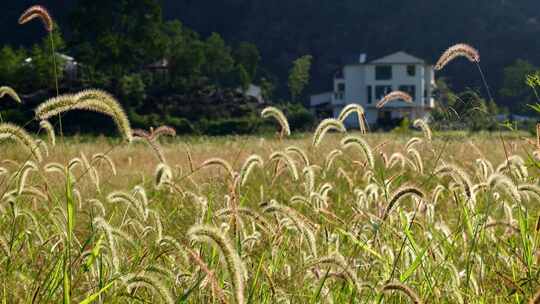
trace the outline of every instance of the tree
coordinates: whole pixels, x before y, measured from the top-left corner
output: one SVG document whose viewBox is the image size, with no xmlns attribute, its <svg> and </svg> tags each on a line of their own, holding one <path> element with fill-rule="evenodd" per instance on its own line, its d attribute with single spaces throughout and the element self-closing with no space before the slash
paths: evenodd
<svg viewBox="0 0 540 304">
<path fill-rule="evenodd" d="M 206 63 L 205 50 L 206 47 L 203 41 L 201 41 L 198 34 L 184 27 L 180 21 L 175 20 L 166 23 L 163 27 L 165 37 L 167 42 L 166 46 L 165 55 L 169 60 L 169 69 L 171 84 L 174 89 L 183 90 L 191 87 L 196 83 L 200 82 L 202 75 L 202 66 Z"/>
<path fill-rule="evenodd" d="M 536 99 L 534 93 L 527 84 L 526 77 L 539 69 L 525 60 L 518 59 L 511 65 L 505 68 L 504 67 L 503 85 L 500 91 L 500 95 L 508 100 L 504 103 L 510 105 L 515 109 L 521 106 L 519 110 L 523 110 L 527 104 L 533 103 Z"/>
<path fill-rule="evenodd" d="M 212 84 L 228 87 L 238 87 L 238 85 L 244 86 L 251 81 L 244 67 L 235 64 L 235 61 L 232 55 L 232 49 L 228 46 L 220 35 L 216 33 L 211 34 L 206 40 L 201 40 L 198 34 L 188 29 L 183 27 L 179 21 L 173 21 L 165 24 L 163 29 L 167 44 L 165 55 L 169 60 L 170 64 L 170 72 L 172 87 L 181 90 L 187 90 Z"/>
<path fill-rule="evenodd" d="M 452 91 L 446 83 L 444 79 L 437 80 L 437 90 L 436 94 L 438 102 L 435 109 L 430 114 L 433 127 L 440 130 L 455 129 L 463 129 L 468 128 L 473 131 L 486 130 L 493 130 L 497 127 L 495 116 L 502 113 L 493 100 L 487 101 L 481 97 L 477 91 L 469 88 L 462 92 L 457 94 Z"/>
<path fill-rule="evenodd" d="M 14 49 L 9 46 L 4 46 L 0 51 L 0 82 L 4 85 L 9 85 L 13 87 L 17 87 L 22 81 L 23 74 L 22 73 L 24 62 L 27 56 L 25 49 Z"/>
<path fill-rule="evenodd" d="M 261 58 L 259 51 L 255 45 L 251 43 L 245 42 L 241 42 L 238 46 L 234 51 L 234 58 L 237 64 L 243 66 L 248 76 L 251 81 L 255 79 L 259 62 Z"/>
<path fill-rule="evenodd" d="M 495 117 L 499 111 L 494 102 L 488 102 L 480 96 L 478 92 L 471 89 L 468 89 L 459 94 L 455 105 L 454 109 L 459 116 L 457 118 L 458 122 L 466 125 L 473 131 L 488 130 L 493 131 L 496 127 Z"/>
<path fill-rule="evenodd" d="M 291 96 L 293 103 L 296 99 L 302 92 L 308 83 L 310 78 L 309 74 L 311 66 L 312 60 L 312 55 L 306 55 L 297 59 L 293 62 L 293 66 L 291 70 L 290 69 L 288 84 Z"/>
<path fill-rule="evenodd" d="M 86 64 L 91 64 L 102 70 L 107 71 L 120 77 L 130 70 L 152 62 L 163 56 L 166 44 L 165 39 L 162 34 L 163 25 L 161 8 L 157 0 L 127 0 L 119 1 L 97 0 L 80 0 L 71 17 L 72 41 L 78 59 Z"/>
<path fill-rule="evenodd" d="M 439 78 L 436 82 L 436 86 L 435 95 L 438 102 L 438 106 L 452 106 L 456 103 L 457 97 L 448 84 L 445 78 Z"/>
<path fill-rule="evenodd" d="M 270 80 L 266 79 L 268 78 L 263 77 L 262 79 L 261 77 L 260 84 L 261 88 L 263 97 L 264 99 L 268 100 L 272 99 L 274 93 L 275 87 L 274 83 Z"/>
<path fill-rule="evenodd" d="M 206 60 L 203 71 L 213 82 L 220 83 L 226 78 L 224 77 L 233 70 L 234 64 L 234 60 L 231 54 L 231 48 L 227 46 L 222 37 L 216 33 L 212 33 L 205 42 L 205 54 Z"/>
<path fill-rule="evenodd" d="M 0 81 L 5 85 L 10 85 L 20 90 L 31 90 L 51 88 L 55 88 L 55 77 L 54 62 L 52 56 L 51 38 L 48 36 L 43 37 L 40 43 L 34 44 L 29 51 L 22 48 L 14 49 L 9 46 L 4 46 L 0 51 Z M 55 59 L 58 72 L 58 77 L 60 81 L 63 76 L 63 70 L 64 62 L 59 53 L 66 47 L 59 26 L 55 25 L 52 33 L 52 37 L 55 47 Z"/>
<path fill-rule="evenodd" d="M 41 43 L 33 45 L 28 55 L 28 62 L 21 62 L 21 71 L 22 75 L 21 79 L 24 83 L 24 86 L 31 90 L 44 89 L 50 89 L 55 88 L 56 84 L 55 78 L 57 73 L 59 82 L 62 81 L 65 62 L 64 61 L 60 54 L 65 47 L 65 44 L 59 27 L 55 25 L 52 35 L 55 51 L 53 60 L 52 55 L 52 50 L 51 41 L 49 36 L 43 37 Z M 56 72 L 55 69 L 55 63 L 56 65 Z"/>
<path fill-rule="evenodd" d="M 61 82 L 64 77 L 64 72 L 65 60 L 60 54 L 65 50 L 65 43 L 60 28 L 56 23 L 50 37 L 43 37 L 41 44 L 41 48 L 48 58 L 42 57 L 37 57 L 33 62 L 35 66 L 41 66 L 44 71 L 46 79 L 43 80 L 43 85 L 52 88 L 57 87 L 57 84 Z M 43 63 L 39 61 L 43 59 Z"/>
<path fill-rule="evenodd" d="M 244 67 L 243 65 L 238 65 L 237 68 L 238 79 L 241 87 L 243 91 L 246 91 L 248 89 L 251 82 L 251 79 L 248 73 Z"/>
<path fill-rule="evenodd" d="M 146 88 L 144 83 L 140 74 L 134 74 L 128 75 L 122 77 L 119 82 L 120 87 L 120 91 L 123 97 L 124 97 L 129 101 L 127 105 L 131 107 L 136 108 L 140 107 L 145 97 L 145 90 Z"/>
<path fill-rule="evenodd" d="M 439 129 L 447 128 L 451 128 L 450 124 L 453 119 L 457 119 L 455 118 L 456 113 L 453 108 L 457 104 L 458 97 L 452 90 L 447 83 L 445 78 L 437 79 L 436 85 L 436 89 L 434 93 L 437 102 L 433 110 L 430 115 L 433 122 L 433 126 Z"/>
<path fill-rule="evenodd" d="M 538 88 L 540 87 L 540 71 L 538 71 L 532 74 L 528 75 L 527 74 L 527 78 L 526 82 L 528 86 L 532 89 L 536 98 L 539 103 L 540 101 L 540 96 L 538 92 Z"/>
</svg>

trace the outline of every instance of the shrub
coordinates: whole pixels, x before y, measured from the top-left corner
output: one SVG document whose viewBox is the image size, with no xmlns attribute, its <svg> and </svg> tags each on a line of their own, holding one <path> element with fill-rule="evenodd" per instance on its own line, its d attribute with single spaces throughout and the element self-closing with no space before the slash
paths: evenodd
<svg viewBox="0 0 540 304">
<path fill-rule="evenodd" d="M 185 134 L 192 133 L 196 132 L 196 131 L 193 125 L 187 119 L 169 116 L 165 116 L 165 124 L 174 128 L 178 135 L 179 134 Z"/>
<path fill-rule="evenodd" d="M 202 120 L 199 124 L 199 129 L 202 133 L 214 136 L 220 135 L 237 134 L 250 134 L 257 130 L 260 122 L 258 118 L 256 119 L 253 117 L 247 117 L 243 118 L 230 118 L 218 120 L 208 121 L 210 120 Z"/>
<path fill-rule="evenodd" d="M 291 129 L 297 131 L 304 131 L 311 130 L 313 127 L 315 122 L 315 118 L 313 114 L 301 105 L 296 104 L 288 107 L 286 114 L 290 125 Z"/>
<path fill-rule="evenodd" d="M 399 122 L 399 126 L 393 129 L 393 132 L 395 133 L 402 134 L 410 133 L 411 123 L 409 119 L 405 117 Z"/>
</svg>

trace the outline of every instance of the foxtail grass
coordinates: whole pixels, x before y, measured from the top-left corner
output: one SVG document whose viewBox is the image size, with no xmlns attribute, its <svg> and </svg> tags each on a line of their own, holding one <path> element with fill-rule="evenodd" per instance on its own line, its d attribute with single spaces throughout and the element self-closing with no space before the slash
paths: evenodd
<svg viewBox="0 0 540 304">
<path fill-rule="evenodd" d="M 13 140 L 21 145 L 25 150 L 29 151 L 34 158 L 39 162 L 42 162 L 42 157 L 41 152 L 35 140 L 23 129 L 13 124 L 8 123 L 0 124 L 0 140 L 5 139 Z"/>
<path fill-rule="evenodd" d="M 460 43 L 452 46 L 447 49 L 440 57 L 435 66 L 435 70 L 440 70 L 444 68 L 448 63 L 455 59 L 459 57 L 465 57 L 470 61 L 476 63 L 480 62 L 480 56 L 478 51 L 470 45 L 462 43 Z"/>
<path fill-rule="evenodd" d="M 280 125 L 281 126 L 280 137 L 286 136 L 290 136 L 291 132 L 290 127 L 288 121 L 286 117 L 281 110 L 278 109 L 274 107 L 266 107 L 266 108 L 262 110 L 261 115 L 264 118 L 269 118 L 271 117 L 275 119 Z"/>
<path fill-rule="evenodd" d="M 343 108 L 338 117 L 338 121 L 345 122 L 346 118 L 353 113 L 357 113 L 358 122 L 360 130 L 363 134 L 367 133 L 367 125 L 365 117 L 365 112 L 363 107 L 357 104 L 349 104 Z"/>
<path fill-rule="evenodd" d="M 322 121 L 321 122 L 317 127 L 313 136 L 312 146 L 315 147 L 319 146 L 327 132 L 331 131 L 332 130 L 339 132 L 344 133 L 347 131 L 344 125 L 341 121 L 334 119 L 330 118 Z"/>
<path fill-rule="evenodd" d="M 413 102 L 413 98 L 408 94 L 402 91 L 393 91 L 384 96 L 375 106 L 379 109 L 383 107 L 388 103 L 392 101 L 399 100 L 407 103 L 411 103 Z"/>
<path fill-rule="evenodd" d="M 22 103 L 22 101 L 18 94 L 17 94 L 15 90 L 10 87 L 5 86 L 1 86 L 3 87 L 0 87 L 0 99 L 7 95 L 12 98 L 12 99 L 18 103 Z"/>
<path fill-rule="evenodd" d="M 44 120 L 40 121 L 40 128 L 45 130 L 48 136 L 51 146 L 55 146 L 56 144 L 56 138 L 54 128 L 52 124 L 47 120 Z"/>
<path fill-rule="evenodd" d="M 410 299 L 412 303 L 417 304 L 422 304 L 423 302 L 416 292 L 413 289 L 406 285 L 402 283 L 389 283 L 384 285 L 381 289 L 382 292 L 386 292 L 393 291 L 393 290 L 398 291 L 404 294 Z"/>
<path fill-rule="evenodd" d="M 228 238 L 223 232 L 216 228 L 211 226 L 204 226 L 198 225 L 190 228 L 187 234 L 192 241 L 203 242 L 207 242 L 209 241 L 213 244 L 220 250 L 224 257 L 226 266 L 230 276 L 234 291 L 234 298 L 238 304 L 245 303 L 244 285 L 247 279 L 247 272 L 241 259 Z"/>
<path fill-rule="evenodd" d="M 50 14 L 47 9 L 42 6 L 38 5 L 34 5 L 23 12 L 19 19 L 19 24 L 23 25 L 37 18 L 41 21 L 46 31 L 50 33 L 53 29 L 54 24 Z"/>
<path fill-rule="evenodd" d="M 421 189 L 415 186 L 411 186 L 407 185 L 398 189 L 393 193 L 383 214 L 382 218 L 383 222 L 388 216 L 395 205 L 408 196 L 415 196 L 421 199 L 425 196 Z"/>
<path fill-rule="evenodd" d="M 430 128 L 428 124 L 425 120 L 421 119 L 417 119 L 413 122 L 413 126 L 421 129 L 423 133 L 425 138 L 429 141 L 431 141 L 432 137 L 432 133 Z"/>
<path fill-rule="evenodd" d="M 67 94 L 52 98 L 41 104 L 35 109 L 36 117 L 42 120 L 44 120 L 68 111 L 77 110 L 93 111 L 110 116 L 116 124 L 122 136 L 126 141 L 131 142 L 133 138 L 130 123 L 123 109 L 116 99 L 106 92 L 98 90 L 87 90 L 74 94 Z"/>
</svg>

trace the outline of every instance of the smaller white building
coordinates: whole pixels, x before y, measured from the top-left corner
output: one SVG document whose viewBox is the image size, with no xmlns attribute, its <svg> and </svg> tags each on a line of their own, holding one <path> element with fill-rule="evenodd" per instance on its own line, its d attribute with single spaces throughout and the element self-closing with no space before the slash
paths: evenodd
<svg viewBox="0 0 540 304">
<path fill-rule="evenodd" d="M 399 52 L 368 62 L 365 54 L 358 56 L 357 61 L 346 65 L 333 78 L 333 91 L 311 96 L 310 105 L 313 110 L 319 112 L 329 111 L 335 118 L 347 104 L 357 103 L 365 109 L 367 122 L 372 125 L 381 124 L 406 117 L 410 119 L 425 118 L 434 107 L 434 100 L 433 95 L 435 87 L 434 68 L 423 60 L 403 52 Z M 376 108 L 377 102 L 388 93 L 397 90 L 404 91 L 413 97 L 413 103 L 406 103 L 402 101 L 393 101 L 387 104 L 381 109 Z M 351 117 L 344 123 L 349 127 L 358 127 L 356 117 Z"/>
<path fill-rule="evenodd" d="M 247 97 L 248 96 L 255 98 L 259 104 L 264 104 L 265 102 L 263 95 L 263 93 L 262 88 L 253 84 L 249 84 L 248 88 L 247 89 L 244 93 Z"/>
<path fill-rule="evenodd" d="M 56 52 L 58 53 L 55 53 L 60 62 L 57 62 L 57 65 L 61 65 L 63 68 L 64 75 L 68 81 L 72 81 L 77 79 L 78 77 L 79 67 L 79 63 L 72 57 L 65 54 L 60 53 Z M 33 57 L 29 57 L 24 60 L 24 65 L 32 65 L 33 63 Z"/>
</svg>

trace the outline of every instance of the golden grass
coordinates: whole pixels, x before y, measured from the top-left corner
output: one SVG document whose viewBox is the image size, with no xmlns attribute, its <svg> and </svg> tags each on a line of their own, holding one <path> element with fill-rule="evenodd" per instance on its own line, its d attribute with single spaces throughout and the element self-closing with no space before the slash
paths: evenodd
<svg viewBox="0 0 540 304">
<path fill-rule="evenodd" d="M 327 133 L 321 146 L 313 146 L 311 133 L 278 139 L 255 136 L 161 138 L 160 148 L 168 164 L 155 158 L 151 147 L 143 143 L 122 144 L 119 139 L 66 137 L 65 144 L 50 146 L 41 163 L 27 162 L 29 155 L 18 145 L 3 141 L 0 153 L 0 268 L 0 294 L 24 303 L 34 295 L 42 302 L 62 300 L 61 276 L 71 278 L 69 290 L 73 301 L 80 301 L 92 294 L 106 303 L 143 302 L 176 302 L 183 297 L 190 303 L 227 302 L 252 303 L 280 301 L 354 303 L 385 301 L 400 302 L 439 298 L 444 302 L 489 302 L 504 303 L 511 300 L 520 280 L 529 279 L 531 283 L 519 288 L 517 296 L 522 301 L 531 298 L 538 285 L 534 280 L 535 270 L 540 269 L 536 256 L 540 251 L 535 230 L 540 194 L 537 169 L 529 159 L 531 146 L 518 133 L 494 134 L 432 133 L 432 140 L 422 139 L 423 131 L 406 134 Z M 156 169 L 168 176 L 154 183 Z M 404 166 L 391 166 L 398 159 Z"/>
</svg>

